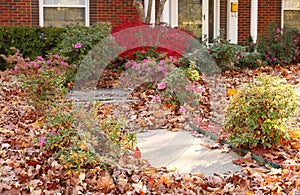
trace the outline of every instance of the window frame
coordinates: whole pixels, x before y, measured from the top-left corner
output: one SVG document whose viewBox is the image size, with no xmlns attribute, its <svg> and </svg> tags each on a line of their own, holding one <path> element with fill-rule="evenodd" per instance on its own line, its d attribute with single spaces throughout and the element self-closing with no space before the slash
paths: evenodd
<svg viewBox="0 0 300 195">
<path fill-rule="evenodd" d="M 45 0 L 39 0 L 39 25 L 42 27 L 44 27 L 44 8 L 76 8 L 84 8 L 85 10 L 85 26 L 89 26 L 90 25 L 89 14 L 89 0 L 85 0 L 85 5 L 58 5 L 52 4 L 54 5 L 46 5 L 42 2 Z"/>
<path fill-rule="evenodd" d="M 285 5 L 285 1 L 283 0 L 282 0 L 282 4 L 281 8 L 282 6 L 281 13 L 281 27 L 284 28 L 284 11 L 300 11 L 300 6 L 299 8 L 295 8 L 287 7 L 286 9 Z"/>
</svg>

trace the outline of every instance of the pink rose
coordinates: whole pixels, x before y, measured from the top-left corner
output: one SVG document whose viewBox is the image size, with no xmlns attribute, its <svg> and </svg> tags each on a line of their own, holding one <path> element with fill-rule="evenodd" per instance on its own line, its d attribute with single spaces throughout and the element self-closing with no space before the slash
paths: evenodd
<svg viewBox="0 0 300 195">
<path fill-rule="evenodd" d="M 166 88 L 166 84 L 162 83 L 158 83 L 158 89 L 160 89 L 161 90 Z"/>
</svg>

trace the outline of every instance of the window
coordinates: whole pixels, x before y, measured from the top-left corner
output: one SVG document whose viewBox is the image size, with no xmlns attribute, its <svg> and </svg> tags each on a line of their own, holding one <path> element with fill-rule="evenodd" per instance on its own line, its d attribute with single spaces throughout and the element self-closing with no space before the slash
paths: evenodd
<svg viewBox="0 0 300 195">
<path fill-rule="evenodd" d="M 300 0 L 283 0 L 283 25 L 287 27 L 289 27 L 296 28 L 300 30 Z"/>
<path fill-rule="evenodd" d="M 40 0 L 40 26 L 45 26 L 64 27 L 71 24 L 75 24 L 78 23 L 84 26 L 88 26 L 89 24 L 89 12 L 88 8 L 89 3 L 88 0 Z"/>
<path fill-rule="evenodd" d="M 178 11 L 178 15 L 179 27 L 187 29 L 189 31 L 193 31 L 193 33 L 197 36 L 201 37 L 202 33 L 202 0 L 179 0 Z"/>
</svg>

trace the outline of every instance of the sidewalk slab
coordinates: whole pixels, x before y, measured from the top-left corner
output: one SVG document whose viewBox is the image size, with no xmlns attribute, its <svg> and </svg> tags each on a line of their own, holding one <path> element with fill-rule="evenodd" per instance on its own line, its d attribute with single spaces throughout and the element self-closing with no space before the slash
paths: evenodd
<svg viewBox="0 0 300 195">
<path fill-rule="evenodd" d="M 198 138 L 192 135 L 192 132 L 184 131 L 173 132 L 166 130 L 150 130 L 143 132 L 137 134 L 137 145 L 141 152 L 142 157 L 148 159 L 152 166 L 159 168 L 163 166 L 172 169 L 176 168 L 181 173 L 193 173 L 200 172 L 206 175 L 212 175 L 215 173 L 223 174 L 229 172 L 236 172 L 242 170 L 242 167 L 232 163 L 232 161 L 242 157 L 234 152 L 224 153 L 222 149 L 210 149 L 202 145 L 212 144 L 215 142 L 210 139 L 205 137 Z"/>
</svg>

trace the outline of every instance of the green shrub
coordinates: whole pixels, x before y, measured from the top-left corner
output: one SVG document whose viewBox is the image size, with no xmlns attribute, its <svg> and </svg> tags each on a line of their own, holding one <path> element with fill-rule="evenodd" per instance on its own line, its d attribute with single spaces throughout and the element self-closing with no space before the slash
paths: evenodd
<svg viewBox="0 0 300 195">
<path fill-rule="evenodd" d="M 46 111 L 45 109 L 51 105 L 54 101 L 59 99 L 63 99 L 67 89 L 65 87 L 68 77 L 72 77 L 75 71 L 75 67 L 65 62 L 65 58 L 57 54 L 49 55 L 45 58 L 38 56 L 36 60 L 24 59 L 17 49 L 15 54 L 7 57 L 3 55 L 2 56 L 6 61 L 9 65 L 13 67 L 12 73 L 16 75 L 21 79 L 22 85 L 27 96 L 28 102 L 38 108 L 39 111 Z"/>
<path fill-rule="evenodd" d="M 66 30 L 62 28 L 46 27 L 36 27 L 14 26 L 0 26 L 0 54 L 3 54 L 7 56 L 14 54 L 15 51 L 10 48 L 17 48 L 23 54 L 24 58 L 29 58 L 33 59 L 39 56 L 46 56 L 49 52 L 51 50 L 56 47 L 61 40 L 60 35 Z M 12 67 L 6 63 L 3 59 L 0 59 L 0 70 L 4 70 Z"/>
<path fill-rule="evenodd" d="M 284 65 L 296 62 L 299 58 L 300 51 L 299 48 L 300 36 L 296 35 L 300 33 L 295 29 L 287 28 L 282 29 L 281 27 L 272 22 L 268 27 L 266 33 L 258 37 L 257 51 L 262 54 L 263 59 L 270 65 L 278 65 L 276 64 Z"/>
<path fill-rule="evenodd" d="M 236 44 L 234 44 L 230 43 L 230 40 L 226 40 L 225 38 L 219 37 L 217 39 L 213 40 L 213 43 L 208 47 L 208 51 L 215 61 L 216 63 L 222 70 L 233 69 L 235 68 L 235 64 L 237 63 L 238 59 L 237 57 L 239 53 L 242 49 L 242 47 Z"/>
<path fill-rule="evenodd" d="M 254 83 L 250 83 L 243 86 L 236 95 L 231 98 L 227 107 L 224 122 L 224 133 L 230 133 L 229 140 L 233 143 L 238 146 L 255 147 L 260 145 L 264 147 L 270 147 L 275 144 L 278 144 L 280 140 L 287 138 L 287 134 L 285 125 L 285 121 L 288 120 L 295 110 L 296 106 L 296 101 L 292 86 L 287 84 L 283 84 L 281 80 L 278 77 L 262 74 L 257 77 Z"/>
<path fill-rule="evenodd" d="M 66 30 L 61 36 L 62 41 L 58 45 L 53 51 L 53 53 L 58 53 L 63 56 L 68 56 L 67 62 L 73 64 L 80 65 L 81 60 L 83 60 L 86 55 L 93 47 L 104 39 L 110 37 L 111 24 L 106 22 L 102 22 L 100 23 L 96 23 L 89 27 L 82 26 L 78 25 L 69 26 Z"/>
</svg>

